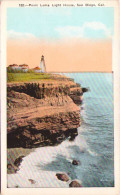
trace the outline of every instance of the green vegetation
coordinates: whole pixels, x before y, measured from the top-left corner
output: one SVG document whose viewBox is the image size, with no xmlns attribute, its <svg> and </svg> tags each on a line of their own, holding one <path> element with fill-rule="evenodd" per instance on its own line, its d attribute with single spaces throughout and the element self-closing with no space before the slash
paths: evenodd
<svg viewBox="0 0 120 195">
<path fill-rule="evenodd" d="M 51 78 L 50 74 L 46 73 L 32 73 L 34 72 L 28 73 L 11 73 L 7 72 L 7 82 L 26 82 L 39 80 L 44 79 L 51 79 Z"/>
<path fill-rule="evenodd" d="M 9 67 L 7 67 L 7 73 L 25 73 L 25 71 L 21 69 L 20 70 L 18 69 L 13 69 Z M 30 69 L 26 72 L 29 73 L 34 73 L 34 70 Z"/>
</svg>

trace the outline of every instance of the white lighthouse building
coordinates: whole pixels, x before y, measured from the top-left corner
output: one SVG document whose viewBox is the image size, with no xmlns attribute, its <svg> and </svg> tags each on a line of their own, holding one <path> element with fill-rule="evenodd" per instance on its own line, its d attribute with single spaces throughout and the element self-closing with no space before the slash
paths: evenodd
<svg viewBox="0 0 120 195">
<path fill-rule="evenodd" d="M 44 57 L 42 54 L 41 59 L 40 66 L 41 72 L 44 72 L 42 73 L 46 72 L 46 69 Z"/>
</svg>

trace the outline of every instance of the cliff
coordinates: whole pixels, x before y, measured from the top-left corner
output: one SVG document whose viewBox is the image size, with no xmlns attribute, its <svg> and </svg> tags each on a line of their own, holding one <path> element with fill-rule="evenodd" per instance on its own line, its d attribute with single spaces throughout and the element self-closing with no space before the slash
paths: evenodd
<svg viewBox="0 0 120 195">
<path fill-rule="evenodd" d="M 83 93 L 81 88 L 79 84 L 77 84 L 71 79 L 64 77 L 53 75 L 51 80 L 21 83 L 8 83 L 7 86 L 7 139 L 8 147 L 35 147 L 47 145 L 52 145 L 57 144 L 61 142 L 68 137 L 70 140 L 74 139 L 77 134 L 77 129 L 80 125 L 80 107 L 78 106 L 81 102 Z"/>
</svg>

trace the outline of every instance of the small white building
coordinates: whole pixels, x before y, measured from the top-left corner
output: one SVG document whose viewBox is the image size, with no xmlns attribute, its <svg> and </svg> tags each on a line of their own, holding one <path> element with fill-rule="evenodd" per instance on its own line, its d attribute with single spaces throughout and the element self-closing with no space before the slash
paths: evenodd
<svg viewBox="0 0 120 195">
<path fill-rule="evenodd" d="M 20 69 L 24 72 L 28 72 L 28 69 L 26 68 L 22 68 Z"/>
<path fill-rule="evenodd" d="M 46 69 L 45 62 L 43 54 L 41 57 L 40 68 L 42 73 L 46 72 Z"/>
<path fill-rule="evenodd" d="M 22 70 L 25 72 L 27 72 L 29 70 L 29 66 L 27 64 L 23 64 L 18 66 L 20 67 L 17 69 Z"/>
<path fill-rule="evenodd" d="M 41 68 L 40 67 L 36 67 L 32 69 L 35 71 L 33 72 L 40 73 L 41 72 Z"/>
</svg>

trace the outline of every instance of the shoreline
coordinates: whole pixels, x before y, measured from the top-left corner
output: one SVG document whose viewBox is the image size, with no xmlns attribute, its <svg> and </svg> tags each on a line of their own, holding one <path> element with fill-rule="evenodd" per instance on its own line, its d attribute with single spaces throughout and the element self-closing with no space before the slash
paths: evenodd
<svg viewBox="0 0 120 195">
<path fill-rule="evenodd" d="M 95 79 L 101 81 L 95 88 L 94 84 L 94 80 L 89 76 L 81 76 L 80 74 L 78 79 L 74 74 L 73 78 L 84 87 L 88 87 L 90 89 L 90 93 L 84 94 L 84 101 L 80 107 L 81 109 L 80 113 L 81 119 L 81 126 L 77 128 L 78 132 L 78 136 L 75 137 L 74 141 L 69 141 L 70 136 L 61 142 L 61 143 L 54 146 L 39 147 L 32 149 L 35 150 L 23 158 L 22 162 L 17 156 L 18 160 L 14 159 L 17 163 L 20 162 L 19 170 L 14 174 L 8 174 L 8 187 L 13 188 L 20 187 L 18 188 L 25 187 L 35 188 L 40 187 L 68 187 L 72 181 L 78 180 L 79 186 L 81 181 L 82 181 L 81 185 L 84 187 L 110 187 L 114 186 L 114 171 L 113 167 L 114 163 L 114 155 L 113 146 L 114 142 L 113 137 L 113 117 L 112 119 L 113 108 L 112 103 L 110 107 L 105 100 L 111 100 L 112 83 L 111 76 L 109 78 L 103 77 L 100 79 L 95 75 Z M 60 174 L 61 180 L 59 180 L 55 174 Z M 64 179 L 68 180 L 67 175 L 70 179 L 68 182 L 62 181 Z M 101 100 L 107 103 L 105 105 L 101 104 Z M 104 176 L 105 173 L 105 181 L 101 180 Z M 105 86 L 106 91 L 103 90 L 102 86 Z M 104 164 L 104 159 L 109 165 Z M 25 154 L 21 153 L 18 155 L 21 156 Z M 95 173 L 95 175 L 91 175 L 91 172 Z M 92 181 L 97 181 L 97 183 L 93 183 Z M 63 104 L 58 107 L 63 107 Z M 74 181 L 73 185 L 74 184 L 78 185 Z M 17 151 L 21 150 L 19 147 Z M 16 148 L 12 149 L 16 151 Z M 28 173 L 26 176 L 25 172 Z"/>
<path fill-rule="evenodd" d="M 79 106 L 82 102 L 83 91 L 80 85 L 75 83 L 74 80 L 61 75 L 52 74 L 52 80 L 44 80 L 31 82 L 7 83 L 7 93 L 8 99 L 7 103 L 8 107 L 8 136 L 7 134 L 8 152 L 9 156 L 8 161 L 8 173 L 16 172 L 20 168 L 14 165 L 16 159 L 21 158 L 19 159 L 22 163 L 22 158 L 26 155 L 23 150 L 27 149 L 29 155 L 29 150 L 39 147 L 59 145 L 62 142 L 69 137 L 70 141 L 74 140 L 78 134 L 77 129 L 80 125 L 81 121 L 80 116 L 80 108 Z M 13 161 L 10 163 L 11 155 L 13 155 Z"/>
</svg>

